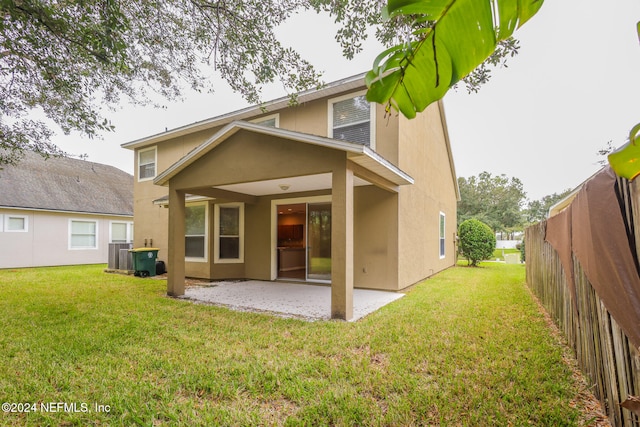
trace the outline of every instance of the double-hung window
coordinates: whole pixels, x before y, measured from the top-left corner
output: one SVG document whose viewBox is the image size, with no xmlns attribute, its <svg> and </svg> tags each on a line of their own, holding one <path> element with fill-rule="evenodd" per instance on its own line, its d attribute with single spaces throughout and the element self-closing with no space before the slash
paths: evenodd
<svg viewBox="0 0 640 427">
<path fill-rule="evenodd" d="M 190 205 L 186 206 L 185 228 L 185 256 L 188 260 L 195 261 L 202 261 L 207 259 L 207 204 L 199 204 L 195 205 Z"/>
<path fill-rule="evenodd" d="M 157 151 L 155 146 L 151 148 L 145 149 L 138 151 L 138 180 L 140 181 L 153 179 L 156 175 Z"/>
<path fill-rule="evenodd" d="M 97 249 L 98 226 L 97 221 L 85 220 L 69 220 L 69 249 Z"/>
<path fill-rule="evenodd" d="M 133 222 L 114 222 L 116 221 L 110 223 L 110 243 L 133 243 Z"/>
<path fill-rule="evenodd" d="M 350 95 L 345 96 L 329 100 L 329 136 L 332 138 L 361 144 L 375 148 L 373 145 L 374 137 L 372 129 L 374 110 L 364 94 Z"/>
<path fill-rule="evenodd" d="M 218 263 L 242 263 L 244 260 L 244 205 L 241 203 L 231 203 L 227 204 L 215 204 L 215 214 L 216 220 L 214 250 L 215 250 L 215 261 Z"/>
</svg>

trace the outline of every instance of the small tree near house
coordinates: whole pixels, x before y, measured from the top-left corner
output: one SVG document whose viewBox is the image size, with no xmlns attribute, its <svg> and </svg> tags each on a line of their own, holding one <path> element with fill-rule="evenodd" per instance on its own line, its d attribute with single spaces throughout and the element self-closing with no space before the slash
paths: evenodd
<svg viewBox="0 0 640 427">
<path fill-rule="evenodd" d="M 489 259 L 492 255 L 496 247 L 496 241 L 495 234 L 488 225 L 476 219 L 469 219 L 461 223 L 458 230 L 459 242 L 459 248 L 461 255 L 467 259 L 470 266 L 477 266 L 481 260 Z"/>
</svg>

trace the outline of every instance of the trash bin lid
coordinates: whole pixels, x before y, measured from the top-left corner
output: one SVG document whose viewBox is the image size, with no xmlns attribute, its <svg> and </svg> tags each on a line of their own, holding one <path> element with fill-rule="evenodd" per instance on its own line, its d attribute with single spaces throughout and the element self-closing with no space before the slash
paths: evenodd
<svg viewBox="0 0 640 427">
<path fill-rule="evenodd" d="M 133 248 L 135 249 L 130 249 L 129 252 L 137 252 L 154 251 L 159 251 L 159 248 Z"/>
</svg>

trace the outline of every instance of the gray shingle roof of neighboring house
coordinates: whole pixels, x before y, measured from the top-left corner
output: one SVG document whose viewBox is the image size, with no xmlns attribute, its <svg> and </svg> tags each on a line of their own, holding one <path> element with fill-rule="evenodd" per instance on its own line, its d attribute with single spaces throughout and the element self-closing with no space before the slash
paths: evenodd
<svg viewBox="0 0 640 427">
<path fill-rule="evenodd" d="M 32 152 L 27 152 L 24 158 L 16 165 L 6 165 L 0 172 L 0 207 L 7 207 L 31 209 L 133 216 L 133 176 L 114 167 L 82 160 L 67 158 L 50 158 L 45 160 L 42 156 Z"/>
</svg>

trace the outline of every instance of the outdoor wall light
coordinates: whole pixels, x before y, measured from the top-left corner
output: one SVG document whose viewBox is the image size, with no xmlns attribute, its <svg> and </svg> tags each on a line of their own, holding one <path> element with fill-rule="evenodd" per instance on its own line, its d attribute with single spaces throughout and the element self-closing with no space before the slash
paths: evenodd
<svg viewBox="0 0 640 427">
<path fill-rule="evenodd" d="M 608 155 L 608 159 L 611 166 L 615 173 L 619 176 L 631 180 L 640 175 L 640 123 L 632 128 L 629 135 L 629 141 L 617 150 Z"/>
<path fill-rule="evenodd" d="M 279 188 L 283 191 L 287 191 L 290 187 L 290 185 L 286 184 L 279 184 Z"/>
</svg>

